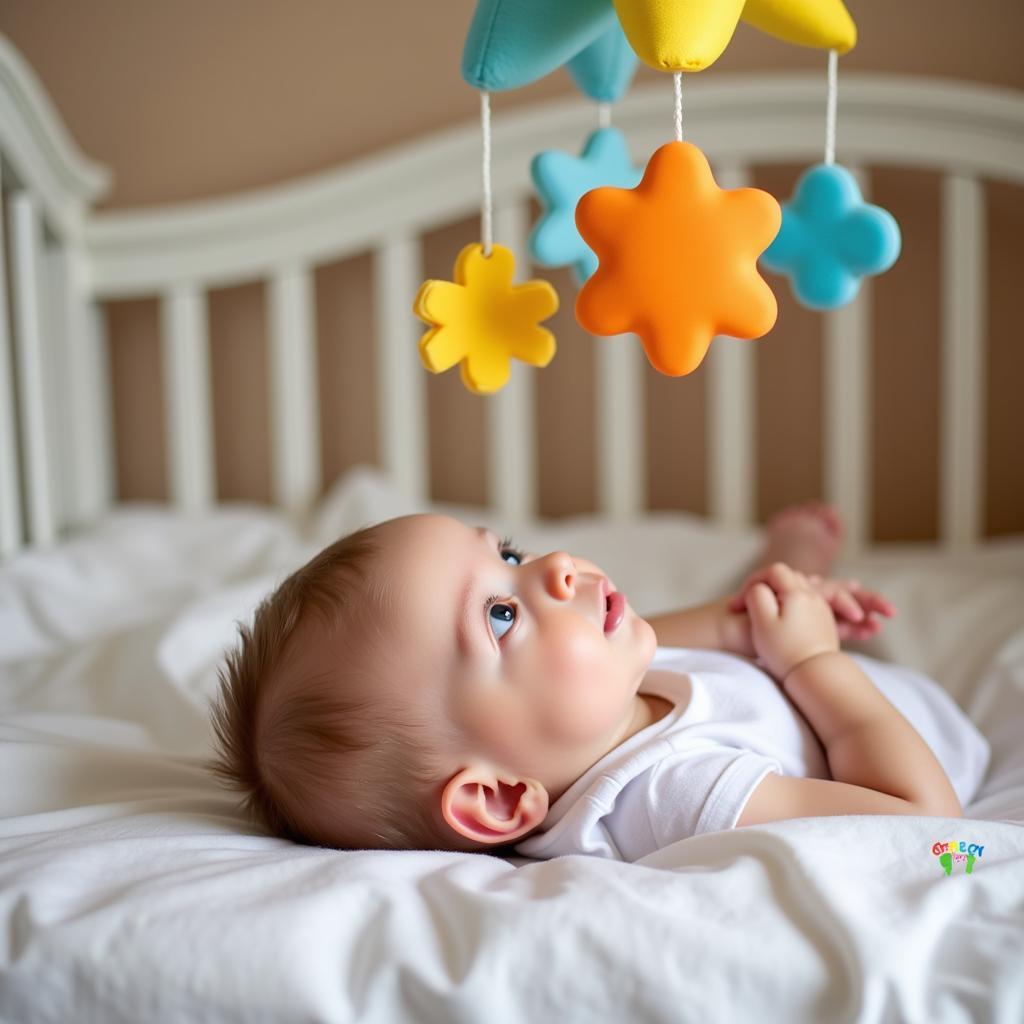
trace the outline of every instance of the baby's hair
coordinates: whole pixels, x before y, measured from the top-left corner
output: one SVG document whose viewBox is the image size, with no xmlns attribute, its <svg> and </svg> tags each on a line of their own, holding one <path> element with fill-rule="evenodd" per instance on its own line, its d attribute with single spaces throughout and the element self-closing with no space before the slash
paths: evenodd
<svg viewBox="0 0 1024 1024">
<path fill-rule="evenodd" d="M 368 527 L 335 541 L 293 574 L 258 606 L 252 626 L 239 623 L 239 645 L 228 654 L 219 674 L 221 691 L 211 712 L 216 756 L 207 768 L 228 787 L 243 794 L 243 809 L 251 819 L 276 835 L 309 844 L 344 848 L 447 849 L 455 834 L 445 834 L 434 813 L 444 783 L 440 756 L 425 738 L 425 724 L 411 718 L 408 710 L 383 701 L 373 679 L 385 671 L 415 671 L 415 667 L 389 665 L 379 621 L 387 608 L 387 592 L 371 570 L 381 547 L 379 527 Z M 315 674 L 295 669 L 301 634 L 311 615 L 321 620 L 321 635 L 340 635 L 352 657 L 327 673 Z"/>
</svg>

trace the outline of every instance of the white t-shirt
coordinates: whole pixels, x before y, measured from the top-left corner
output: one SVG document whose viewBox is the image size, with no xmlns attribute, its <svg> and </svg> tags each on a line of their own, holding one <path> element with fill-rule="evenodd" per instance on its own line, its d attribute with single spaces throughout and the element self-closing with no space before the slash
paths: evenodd
<svg viewBox="0 0 1024 1024">
<path fill-rule="evenodd" d="M 768 772 L 810 778 L 831 779 L 825 752 L 815 733 L 781 687 L 750 660 L 718 651 L 658 648 L 650 667 L 653 671 L 641 686 L 641 692 L 659 695 L 676 705 L 670 713 L 633 736 L 596 763 L 552 805 L 541 830 L 515 846 L 517 854 L 539 859 L 581 852 L 631 862 L 672 843 L 697 834 L 733 828 L 752 792 Z M 979 788 L 991 755 L 987 741 L 950 696 L 925 675 L 854 654 L 852 658 L 926 741 L 946 771 L 962 805 L 966 806 Z"/>
</svg>

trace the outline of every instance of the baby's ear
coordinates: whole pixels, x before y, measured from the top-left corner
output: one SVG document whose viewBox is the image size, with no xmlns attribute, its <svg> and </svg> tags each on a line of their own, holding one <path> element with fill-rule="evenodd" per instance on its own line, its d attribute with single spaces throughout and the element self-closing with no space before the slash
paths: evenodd
<svg viewBox="0 0 1024 1024">
<path fill-rule="evenodd" d="M 548 811 L 549 799 L 545 787 L 536 780 L 522 780 L 481 765 L 461 769 L 447 784 L 441 798 L 442 813 L 449 826 L 459 834 L 474 841 L 495 845 L 507 844 L 523 836 L 542 823 Z"/>
</svg>

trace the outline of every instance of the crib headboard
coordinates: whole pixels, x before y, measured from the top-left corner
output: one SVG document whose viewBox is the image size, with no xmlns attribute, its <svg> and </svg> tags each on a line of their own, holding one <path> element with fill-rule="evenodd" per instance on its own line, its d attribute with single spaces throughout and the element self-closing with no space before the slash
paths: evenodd
<svg viewBox="0 0 1024 1024">
<path fill-rule="evenodd" d="M 226 199 L 123 212 L 90 212 L 108 182 L 107 172 L 81 155 L 24 59 L 0 36 L 0 176 L 4 192 L 0 285 L 0 556 L 53 540 L 103 514 L 115 502 L 114 455 L 104 302 L 134 297 L 159 297 L 169 496 L 182 510 L 200 510 L 216 502 L 207 294 L 212 289 L 250 281 L 266 282 L 273 501 L 298 513 L 322 493 L 315 320 L 315 268 L 352 254 L 372 253 L 378 423 L 381 464 L 399 487 L 416 496 L 429 493 L 425 378 L 416 347 L 422 328 L 409 309 L 423 274 L 424 233 L 472 215 L 479 207 L 479 126 L 474 123 L 416 140 L 333 171 Z M 1024 185 L 1024 94 L 941 79 L 850 74 L 840 80 L 839 157 L 869 184 L 865 169 L 877 166 L 928 168 L 941 173 L 940 402 L 940 537 L 945 547 L 968 547 L 981 541 L 986 283 L 985 180 Z M 818 161 L 824 145 L 824 92 L 820 75 L 709 75 L 686 90 L 686 133 L 704 148 L 723 187 L 744 185 L 755 165 Z M 823 494 L 846 515 L 852 545 L 869 544 L 870 286 L 849 307 L 823 315 Z M 706 413 L 708 514 L 719 523 L 740 526 L 754 522 L 755 453 L 752 343 L 722 338 L 709 351 Z M 599 511 L 626 519 L 644 512 L 643 350 L 634 341 L 600 339 L 596 353 L 596 466 Z M 594 122 L 593 106 L 580 99 L 563 99 L 497 117 L 493 127 L 495 238 L 513 249 L 522 268 L 531 216 L 529 159 L 545 147 L 574 151 Z M 488 502 L 514 524 L 537 511 L 536 447 L 505 444 L 505 437 L 532 435 L 536 371 L 516 365 L 510 385 L 487 401 Z M 669 86 L 634 89 L 613 114 L 636 155 L 647 154 L 670 136 L 672 91 Z"/>
</svg>

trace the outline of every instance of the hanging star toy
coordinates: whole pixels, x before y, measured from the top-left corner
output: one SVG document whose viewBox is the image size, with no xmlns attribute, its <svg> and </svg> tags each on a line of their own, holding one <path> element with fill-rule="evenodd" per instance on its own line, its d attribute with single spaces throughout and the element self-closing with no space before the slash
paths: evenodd
<svg viewBox="0 0 1024 1024">
<path fill-rule="evenodd" d="M 531 254 L 538 263 L 551 267 L 572 265 L 578 284 L 586 281 L 598 266 L 597 257 L 582 238 L 575 224 L 575 208 L 582 195 L 599 186 L 634 188 L 642 178 L 642 171 L 633 165 L 624 136 L 612 126 L 595 130 L 588 139 L 579 158 L 556 150 L 545 151 L 534 157 L 530 168 L 533 181 L 546 209 L 531 235 L 529 245 Z"/>
<path fill-rule="evenodd" d="M 541 368 L 548 364 L 556 352 L 554 334 L 538 325 L 557 311 L 559 298 L 550 283 L 538 279 L 513 286 L 514 256 L 508 248 L 495 244 L 487 257 L 480 242 L 463 247 L 454 265 L 454 281 L 428 280 L 421 285 L 412 307 L 416 315 L 433 327 L 420 338 L 419 352 L 426 369 L 441 374 L 458 363 L 463 384 L 475 394 L 493 393 L 509 381 L 511 357 Z"/>
<path fill-rule="evenodd" d="M 716 184 L 704 153 L 692 144 L 678 141 L 665 144 L 653 153 L 640 184 L 635 189 L 599 188 L 584 195 L 577 206 L 576 221 L 581 235 L 598 256 L 599 266 L 576 297 L 576 317 L 585 330 L 598 335 L 639 334 L 650 364 L 668 376 L 682 376 L 698 368 L 716 334 L 748 339 L 764 336 L 776 322 L 777 306 L 773 292 L 757 271 L 757 258 L 776 236 L 782 218 L 778 202 L 766 192 L 750 188 L 723 190 Z"/>
<path fill-rule="evenodd" d="M 769 270 L 787 274 L 798 301 L 813 310 L 830 310 L 846 305 L 857 296 L 864 276 L 880 274 L 892 266 L 901 251 L 901 236 L 897 222 L 888 211 L 864 201 L 856 180 L 848 170 L 836 164 L 818 164 L 805 172 L 799 180 L 792 199 L 782 206 L 782 225 L 777 237 L 761 257 L 762 266 Z"/>
</svg>

